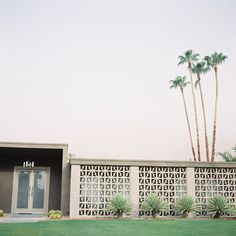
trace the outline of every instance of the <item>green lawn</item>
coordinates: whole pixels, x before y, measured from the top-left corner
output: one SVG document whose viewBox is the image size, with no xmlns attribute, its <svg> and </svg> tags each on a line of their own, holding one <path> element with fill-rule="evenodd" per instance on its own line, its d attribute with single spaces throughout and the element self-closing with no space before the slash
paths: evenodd
<svg viewBox="0 0 236 236">
<path fill-rule="evenodd" d="M 232 236 L 236 235 L 236 220 L 183 220 L 158 220 L 157 221 L 151 220 L 107 220 L 64 220 L 46 221 L 34 223 L 0 223 L 0 235 L 3 236 L 66 236 L 137 236 L 212 236 Z"/>
</svg>

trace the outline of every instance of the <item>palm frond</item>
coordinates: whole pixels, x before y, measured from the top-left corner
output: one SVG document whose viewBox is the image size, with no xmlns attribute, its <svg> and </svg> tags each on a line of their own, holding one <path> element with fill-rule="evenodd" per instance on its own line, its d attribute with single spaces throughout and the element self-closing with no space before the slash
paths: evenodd
<svg viewBox="0 0 236 236">
<path fill-rule="evenodd" d="M 211 67 L 210 69 L 210 66 L 205 66 L 202 71 L 203 74 L 208 73 L 206 72 L 210 71 Z"/>
<path fill-rule="evenodd" d="M 188 81 L 187 81 L 183 83 L 183 87 L 185 87 L 189 84 L 191 83 Z"/>
<path fill-rule="evenodd" d="M 198 75 L 199 77 L 199 75 L 207 73 L 210 69 L 210 65 L 209 67 L 205 61 L 202 61 L 195 64 L 192 64 L 192 71 L 193 73 Z"/>
<path fill-rule="evenodd" d="M 193 62 L 198 61 L 198 57 L 201 55 L 198 54 L 193 54 L 192 59 Z"/>
<path fill-rule="evenodd" d="M 223 63 L 228 57 L 222 53 L 214 52 L 214 53 L 210 55 L 212 56 L 205 56 L 204 59 L 207 63 L 208 66 L 212 67 L 212 68 L 217 66 Z"/>
<path fill-rule="evenodd" d="M 193 53 L 194 54 L 192 49 L 187 50 L 184 54 L 185 56 L 185 57 L 189 58 L 192 57 Z"/>
<path fill-rule="evenodd" d="M 187 62 L 185 57 L 183 56 L 179 56 L 178 59 L 179 57 L 179 61 L 178 66 Z"/>
<path fill-rule="evenodd" d="M 221 153 L 223 152 L 218 152 L 217 155 L 219 155 L 224 161 L 228 162 L 232 162 L 233 158 L 234 158 L 231 153 L 230 153 L 226 151 L 226 152 Z"/>
<path fill-rule="evenodd" d="M 213 67 L 212 64 L 213 66 L 212 58 L 209 56 L 205 56 L 204 59 L 209 67 Z"/>
<path fill-rule="evenodd" d="M 171 83 L 170 89 L 173 88 L 178 88 L 178 87 L 182 89 L 186 87 L 189 83 L 190 82 L 185 80 L 187 80 L 186 76 L 178 76 L 174 79 L 176 80 L 170 80 L 169 83 Z"/>
<path fill-rule="evenodd" d="M 178 64 L 179 65 L 186 63 L 192 62 L 190 63 L 198 61 L 199 54 L 194 53 L 192 49 L 190 49 L 188 50 L 187 51 L 182 54 L 184 55 L 179 56 L 179 60 L 180 60 Z"/>
</svg>

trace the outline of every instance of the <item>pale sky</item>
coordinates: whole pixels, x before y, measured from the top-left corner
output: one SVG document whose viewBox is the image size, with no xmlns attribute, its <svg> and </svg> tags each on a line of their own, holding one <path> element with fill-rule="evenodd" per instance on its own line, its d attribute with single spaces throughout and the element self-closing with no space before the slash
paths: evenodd
<svg viewBox="0 0 236 236">
<path fill-rule="evenodd" d="M 230 150 L 236 143 L 236 111 L 235 107 L 236 95 L 236 81 L 235 77 L 236 59 L 236 1 L 232 0 L 161 0 L 98 0 L 42 0 L 38 1 L 26 0 L 0 0 L 0 98 L 1 104 L 0 127 L 0 141 L 18 142 L 69 143 L 69 151 L 80 158 L 170 160 L 190 160 L 191 150 L 180 92 L 169 90 L 169 81 L 179 75 L 189 75 L 185 66 L 178 66 L 178 56 L 188 49 L 192 49 L 203 57 L 216 51 L 225 53 L 229 58 L 219 69 L 220 90 L 216 152 Z M 215 87 L 214 74 L 211 72 L 203 78 L 202 84 L 205 97 L 209 137 L 211 142 Z M 191 92 L 188 86 L 186 94 L 192 125 L 192 132 L 194 133 Z M 198 104 L 199 122 L 203 123 L 200 103 Z M 205 154 L 204 139 L 201 137 L 202 156 Z M 203 128 L 201 124 L 201 136 L 203 135 Z"/>
</svg>

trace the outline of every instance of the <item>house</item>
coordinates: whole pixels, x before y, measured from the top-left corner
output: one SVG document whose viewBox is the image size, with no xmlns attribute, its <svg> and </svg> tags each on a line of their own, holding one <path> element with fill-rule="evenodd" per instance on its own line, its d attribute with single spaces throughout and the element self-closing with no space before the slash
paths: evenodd
<svg viewBox="0 0 236 236">
<path fill-rule="evenodd" d="M 6 212 L 14 214 L 47 214 L 48 209 L 61 209 L 65 215 L 69 213 L 70 171 L 70 167 L 68 159 L 68 145 L 64 144 L 46 144 L 24 143 L 0 143 L 0 209 L 2 209 Z"/>
<path fill-rule="evenodd" d="M 231 203 L 236 205 L 236 163 L 214 162 L 215 163 L 205 162 L 163 161 L 133 160 L 99 160 L 70 158 L 68 154 L 68 144 L 8 143 L 0 143 L 0 208 L 5 212 L 13 214 L 37 214 L 46 215 L 50 209 L 59 209 L 63 211 L 63 214 L 75 218 L 87 216 L 92 217 L 96 217 L 100 216 L 105 217 L 113 214 L 106 210 L 107 203 L 112 196 L 119 192 L 130 198 L 133 204 L 133 210 L 131 214 L 136 217 L 146 215 L 140 209 L 142 203 L 151 192 L 155 192 L 162 196 L 169 204 L 169 209 L 162 214 L 169 216 L 175 216 L 178 214 L 174 209 L 174 204 L 178 198 L 186 194 L 192 196 L 200 206 L 200 215 L 207 215 L 207 204 L 209 199 L 216 194 L 220 194 L 228 198 Z"/>
</svg>

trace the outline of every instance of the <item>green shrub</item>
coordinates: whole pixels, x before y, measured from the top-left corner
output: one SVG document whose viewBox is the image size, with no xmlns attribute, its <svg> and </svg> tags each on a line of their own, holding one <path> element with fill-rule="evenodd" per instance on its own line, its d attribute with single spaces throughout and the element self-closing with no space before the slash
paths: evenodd
<svg viewBox="0 0 236 236">
<path fill-rule="evenodd" d="M 132 203 L 131 205 L 130 199 L 129 199 L 122 194 L 121 193 L 117 193 L 116 195 L 112 197 L 108 203 L 107 207 L 107 211 L 111 212 L 116 213 L 117 217 L 117 219 L 121 219 L 122 218 L 124 213 L 131 212 L 132 208 Z"/>
<path fill-rule="evenodd" d="M 186 196 L 183 196 L 177 200 L 175 205 L 175 209 L 180 212 L 183 218 L 185 218 L 189 216 L 187 215 L 191 212 L 194 212 L 198 210 L 198 208 L 193 198 L 190 196 L 184 195 Z"/>
<path fill-rule="evenodd" d="M 168 208 L 168 204 L 160 197 L 156 194 L 155 193 L 151 193 L 146 199 L 143 203 L 140 210 L 147 211 L 151 212 L 152 216 L 154 219 L 158 217 L 160 213 Z"/>
<path fill-rule="evenodd" d="M 48 217 L 51 219 L 61 219 L 63 215 L 62 211 L 58 210 L 50 210 L 48 213 Z"/>
<path fill-rule="evenodd" d="M 224 196 L 220 195 L 215 195 L 209 200 L 208 207 L 208 211 L 213 213 L 214 214 L 214 218 L 220 218 L 220 217 L 223 213 L 227 213 L 231 212 L 233 208 L 231 204 L 229 202 Z"/>
<path fill-rule="evenodd" d="M 3 217 L 4 215 L 4 211 L 0 209 L 0 217 Z"/>
</svg>

